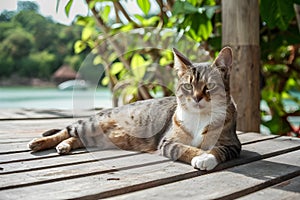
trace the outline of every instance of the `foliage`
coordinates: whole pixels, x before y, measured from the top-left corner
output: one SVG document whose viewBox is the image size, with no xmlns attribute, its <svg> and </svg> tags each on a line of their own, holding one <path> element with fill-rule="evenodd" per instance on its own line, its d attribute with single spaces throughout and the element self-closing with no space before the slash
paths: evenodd
<svg viewBox="0 0 300 200">
<path fill-rule="evenodd" d="M 105 66 L 106 76 L 101 82 L 109 85 L 112 91 L 116 91 L 116 102 L 120 97 L 126 103 L 134 100 L 152 98 L 154 92 L 160 91 L 165 95 L 170 95 L 172 92 L 165 92 L 163 87 L 157 88 L 145 80 L 153 69 L 157 70 L 162 65 L 166 70 L 172 63 L 172 56 L 169 52 L 153 49 L 135 50 L 136 44 L 129 46 L 121 45 L 127 43 L 122 40 L 112 39 L 114 35 L 124 39 L 121 35 L 129 32 L 135 36 L 138 36 L 132 31 L 138 28 L 153 27 L 157 28 L 150 31 L 145 30 L 143 40 L 145 44 L 154 37 L 153 32 L 169 28 L 177 33 L 177 37 L 184 36 L 197 45 L 186 45 L 191 49 L 198 45 L 204 47 L 212 57 L 221 49 L 221 9 L 219 0 L 191 0 L 179 1 L 169 0 L 143 1 L 135 0 L 142 14 L 131 15 L 124 7 L 126 1 L 100 0 L 86 0 L 94 17 L 88 16 L 77 17 L 77 24 L 83 26 L 82 36 L 80 40 L 75 43 L 75 52 L 79 53 L 87 48 L 95 49 L 94 63 Z M 299 52 L 300 36 L 293 7 L 294 3 L 300 4 L 299 0 L 260 0 L 260 9 L 261 19 L 260 24 L 262 75 L 262 98 L 267 103 L 269 110 L 262 110 L 263 124 L 270 128 L 272 133 L 282 134 L 293 131 L 288 117 L 292 115 L 299 115 L 299 105 L 292 110 L 287 110 L 284 105 L 287 100 L 299 104 L 299 100 L 292 95 L 293 90 L 300 91 L 300 83 L 299 79 L 300 65 Z M 158 49 L 166 41 L 170 41 L 168 37 L 162 36 L 156 42 Z M 69 0 L 66 13 L 70 10 L 73 1 Z M 105 44 L 109 48 L 107 53 L 101 49 Z M 141 41 L 137 38 L 131 38 L 131 41 Z M 159 63 L 155 67 L 148 63 Z M 157 10 L 152 9 L 156 4 Z M 167 85 L 170 83 L 162 83 Z"/>
<path fill-rule="evenodd" d="M 4 11 L 0 14 L 0 78 L 9 77 L 14 75 L 32 78 L 37 77 L 43 79 L 50 79 L 54 71 L 60 67 L 64 63 L 69 64 L 76 69 L 78 69 L 86 54 L 76 55 L 73 47 L 76 40 L 80 38 L 81 28 L 75 25 L 67 26 L 55 23 L 49 18 L 45 18 L 38 13 L 38 7 L 34 2 L 20 1 L 18 4 L 18 12 Z"/>
<path fill-rule="evenodd" d="M 280 1 L 280 0 L 273 1 L 269 0 L 261 0 L 260 9 L 262 18 L 261 35 L 261 44 L 262 72 L 265 80 L 265 84 L 262 90 L 262 98 L 267 104 L 270 110 L 262 110 L 262 123 L 269 128 L 272 133 L 281 134 L 285 134 L 292 131 L 300 137 L 300 129 L 293 128 L 288 117 L 300 115 L 300 97 L 297 97 L 293 91 L 300 91 L 300 36 L 295 17 L 295 12 L 293 6 L 294 2 L 300 4 L 299 0 Z M 287 103 L 295 106 L 286 106 Z"/>
<path fill-rule="evenodd" d="M 18 1 L 17 4 L 17 10 L 20 11 L 31 11 L 38 12 L 39 8 L 39 7 L 36 3 L 29 1 Z"/>
<path fill-rule="evenodd" d="M 219 13 L 215 14 L 221 7 L 211 0 L 201 1 L 156 1 L 158 8 L 153 10 L 154 1 L 142 1 L 136 0 L 136 5 L 140 8 L 141 14 L 130 15 L 124 6 L 125 2 L 109 0 L 108 1 L 86 0 L 94 16 L 78 16 L 75 24 L 83 26 L 81 39 L 76 42 L 74 47 L 77 54 L 89 48 L 94 50 L 93 52 L 100 56 L 95 56 L 94 64 L 104 66 L 106 73 L 106 77 L 101 81 L 103 85 L 108 85 L 114 94 L 114 101 L 115 107 L 119 103 L 127 103 L 138 100 L 152 98 L 159 95 L 167 96 L 173 94 L 172 89 L 174 82 L 173 78 L 159 77 L 163 74 L 169 73 L 172 62 L 172 53 L 163 49 L 170 49 L 175 46 L 193 55 L 192 51 L 196 52 L 198 44 L 197 42 L 202 42 L 206 44 L 206 49 L 213 53 L 218 48 L 213 48 L 209 46 L 206 40 L 210 39 L 213 40 L 220 37 L 220 27 L 218 23 L 212 23 L 220 21 Z M 65 9 L 68 15 L 73 1 L 69 1 Z M 188 42 L 186 44 L 180 43 L 181 39 Z M 211 43 L 220 47 L 220 38 L 219 43 Z M 110 17 L 115 14 L 114 18 Z"/>
<path fill-rule="evenodd" d="M 21 29 L 15 29 L 14 32 L 10 33 L 2 42 L 2 44 L 0 48 L 1 52 L 3 52 L 5 56 L 9 56 L 13 58 L 14 59 L 19 59 L 23 57 L 28 56 L 33 45 L 33 38 L 31 34 L 29 34 L 23 30 Z"/>
</svg>

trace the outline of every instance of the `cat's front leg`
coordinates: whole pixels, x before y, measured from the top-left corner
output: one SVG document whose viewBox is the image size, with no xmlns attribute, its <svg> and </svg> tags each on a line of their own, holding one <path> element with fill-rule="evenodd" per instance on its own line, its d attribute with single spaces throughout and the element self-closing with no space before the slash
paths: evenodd
<svg viewBox="0 0 300 200">
<path fill-rule="evenodd" d="M 234 159 L 238 157 L 239 157 L 240 152 L 241 150 L 240 145 L 236 144 L 238 145 L 220 146 L 216 146 L 206 153 L 204 153 L 198 156 L 196 156 L 192 159 L 191 164 L 194 167 L 203 170 L 209 170 L 213 169 L 220 163 Z"/>
<path fill-rule="evenodd" d="M 191 146 L 165 139 L 162 143 L 160 147 L 161 154 L 166 157 L 170 158 L 173 160 L 177 160 L 190 164 L 195 168 L 202 170 L 211 170 L 215 168 L 219 163 L 219 162 L 215 156 L 201 149 Z"/>
</svg>

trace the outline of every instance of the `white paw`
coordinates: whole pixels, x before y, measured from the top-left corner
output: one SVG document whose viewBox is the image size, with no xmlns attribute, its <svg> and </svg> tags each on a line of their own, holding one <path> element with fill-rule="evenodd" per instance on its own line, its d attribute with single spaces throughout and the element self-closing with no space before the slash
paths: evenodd
<svg viewBox="0 0 300 200">
<path fill-rule="evenodd" d="M 192 159 L 191 164 L 193 167 L 202 170 L 211 170 L 215 168 L 218 164 L 218 162 L 215 156 L 211 154 L 203 153 L 205 154 L 199 155 L 201 156 L 196 156 Z"/>
<path fill-rule="evenodd" d="M 57 153 L 61 154 L 65 154 L 70 152 L 71 148 L 72 147 L 68 144 L 64 142 L 60 143 L 60 144 L 56 146 Z"/>
</svg>

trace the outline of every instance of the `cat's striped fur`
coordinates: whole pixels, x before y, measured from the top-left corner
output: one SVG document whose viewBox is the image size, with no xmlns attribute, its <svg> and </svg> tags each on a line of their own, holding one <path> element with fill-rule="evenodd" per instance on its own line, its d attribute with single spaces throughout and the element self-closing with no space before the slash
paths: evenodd
<svg viewBox="0 0 300 200">
<path fill-rule="evenodd" d="M 54 130 L 46 133 L 46 137 L 35 139 L 29 143 L 29 148 L 35 151 L 56 147 L 57 151 L 61 154 L 68 153 L 70 150 L 85 146 L 96 146 L 103 149 L 117 147 L 122 149 L 146 152 L 152 152 L 158 150 L 165 156 L 174 160 L 179 160 L 190 164 L 194 167 L 203 170 L 211 170 L 219 163 L 238 157 L 241 149 L 240 143 L 236 135 L 236 110 L 235 105 L 230 95 L 229 76 L 232 59 L 232 52 L 230 48 L 226 47 L 220 53 L 213 64 L 202 63 L 198 64 L 192 63 L 174 48 L 174 67 L 178 73 L 178 82 L 175 93 L 177 97 L 169 97 L 142 101 L 116 108 L 106 109 L 100 112 L 87 120 L 81 120 L 69 126 L 62 130 Z M 56 133 L 51 135 L 47 133 Z"/>
</svg>

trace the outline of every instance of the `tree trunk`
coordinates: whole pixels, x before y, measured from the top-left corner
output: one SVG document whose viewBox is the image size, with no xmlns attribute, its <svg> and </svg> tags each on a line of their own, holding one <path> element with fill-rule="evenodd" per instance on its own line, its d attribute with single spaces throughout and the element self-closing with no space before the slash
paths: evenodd
<svg viewBox="0 0 300 200">
<path fill-rule="evenodd" d="M 300 5 L 296 4 L 294 4 L 294 8 L 296 16 L 298 27 L 300 33 Z"/>
<path fill-rule="evenodd" d="M 231 74 L 231 93 L 237 104 L 238 111 L 237 128 L 238 130 L 248 132 L 250 131 L 259 132 L 260 128 L 260 80 L 259 78 L 260 74 L 259 70 L 260 66 L 259 29 L 259 9 L 258 0 L 227 0 L 222 2 L 222 45 L 232 47 L 233 51 L 233 62 Z"/>
</svg>

